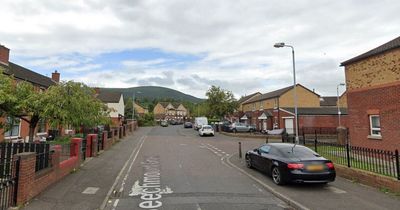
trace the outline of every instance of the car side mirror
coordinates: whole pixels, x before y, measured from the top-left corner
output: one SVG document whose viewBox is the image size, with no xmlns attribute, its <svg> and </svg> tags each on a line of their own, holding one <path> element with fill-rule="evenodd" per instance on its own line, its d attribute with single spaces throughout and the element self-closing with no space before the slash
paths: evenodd
<svg viewBox="0 0 400 210">
<path fill-rule="evenodd" d="M 253 152 L 258 152 L 256 153 L 261 154 L 259 149 L 257 148 L 253 150 L 255 151 Z"/>
</svg>

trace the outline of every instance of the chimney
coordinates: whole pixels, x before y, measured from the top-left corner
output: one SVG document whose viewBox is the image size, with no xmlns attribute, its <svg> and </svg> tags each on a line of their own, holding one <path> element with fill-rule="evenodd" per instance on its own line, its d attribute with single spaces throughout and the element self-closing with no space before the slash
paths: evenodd
<svg viewBox="0 0 400 210">
<path fill-rule="evenodd" d="M 57 72 L 57 70 L 54 70 L 56 71 L 52 73 L 52 77 L 51 77 L 53 81 L 57 82 L 58 84 L 60 81 L 60 73 Z"/>
<path fill-rule="evenodd" d="M 0 63 L 4 64 L 8 66 L 9 62 L 9 52 L 10 50 L 4 46 L 2 45 L 0 45 Z"/>
</svg>

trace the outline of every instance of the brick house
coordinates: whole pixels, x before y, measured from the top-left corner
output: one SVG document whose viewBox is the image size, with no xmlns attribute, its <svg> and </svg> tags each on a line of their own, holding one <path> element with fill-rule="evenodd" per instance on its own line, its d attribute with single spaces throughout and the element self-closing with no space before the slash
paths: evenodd
<svg viewBox="0 0 400 210">
<path fill-rule="evenodd" d="M 238 101 L 238 106 L 237 110 L 235 110 L 233 114 L 229 116 L 224 117 L 232 122 L 237 121 L 239 121 L 240 117 L 242 117 L 244 114 L 243 108 L 243 104 L 253 99 L 257 96 L 261 95 L 260 91 L 246 96 L 241 97 Z"/>
<path fill-rule="evenodd" d="M 285 128 L 289 134 L 293 134 L 295 126 L 294 113 L 294 90 L 293 85 L 274 91 L 259 95 L 248 101 L 243 104 L 243 116 L 240 117 L 240 121 L 257 126 L 257 130 L 269 130 L 281 128 Z M 331 100 L 325 104 L 330 106 L 322 106 L 321 96 L 300 84 L 297 84 L 296 88 L 298 101 L 297 105 L 298 109 L 299 128 L 303 127 L 336 127 L 338 124 L 338 114 L 336 104 L 337 99 Z M 343 116 L 343 123 L 344 123 L 347 112 L 346 108 L 341 108 Z"/>
<path fill-rule="evenodd" d="M 362 146 L 371 148 L 391 150 L 396 149 L 400 149 L 400 36 L 394 39 L 365 53 L 341 63 L 345 68 L 345 72 L 347 87 L 347 99 L 350 125 L 349 123 L 351 145 Z"/>
<path fill-rule="evenodd" d="M 52 78 L 47 77 L 14 63 L 9 61 L 9 54 L 10 50 L 4 46 L 0 45 L 0 66 L 4 71 L 3 73 L 7 75 L 13 76 L 16 82 L 25 81 L 31 83 L 37 91 L 44 91 L 52 85 L 56 85 L 60 80 L 60 74 L 56 71 L 52 74 Z M 0 121 L 10 123 L 11 127 L 6 133 L 4 130 L 0 129 L 0 141 L 3 141 L 4 139 L 11 140 L 16 139 L 19 137 L 26 140 L 29 136 L 29 124 L 26 122 L 17 118 L 5 117 L 7 118 L 0 118 Z M 45 121 L 40 121 L 37 126 L 34 134 L 35 136 L 47 133 L 49 127 Z"/>
<path fill-rule="evenodd" d="M 107 105 L 107 107 L 111 109 L 110 116 L 112 122 L 112 126 L 118 126 L 122 125 L 123 119 L 124 121 L 125 111 L 125 106 L 123 96 L 124 95 L 120 92 L 114 92 L 102 91 L 98 88 L 95 88 L 95 89 L 97 93 L 97 98 L 101 101 Z"/>
<path fill-rule="evenodd" d="M 156 121 L 167 120 L 175 120 L 179 121 L 186 120 L 189 115 L 189 111 L 185 108 L 183 104 L 179 103 L 162 102 L 158 102 L 155 106 L 153 110 L 154 116 Z"/>
<path fill-rule="evenodd" d="M 137 103 L 135 101 L 134 106 L 135 115 L 136 114 L 139 116 L 143 116 L 148 113 L 148 109 L 143 107 Z"/>
</svg>

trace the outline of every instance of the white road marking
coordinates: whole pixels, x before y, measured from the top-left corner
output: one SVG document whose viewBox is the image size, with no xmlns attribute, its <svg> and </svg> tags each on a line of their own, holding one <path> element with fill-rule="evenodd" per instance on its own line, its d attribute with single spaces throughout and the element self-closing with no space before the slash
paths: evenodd
<svg viewBox="0 0 400 210">
<path fill-rule="evenodd" d="M 126 168 L 127 167 L 129 162 L 135 154 L 136 151 L 136 155 L 133 161 L 136 159 L 137 155 L 139 152 L 147 136 L 142 136 L 140 139 L 141 142 L 139 148 L 135 147 L 127 161 L 125 163 L 123 167 L 120 171 L 113 184 L 107 194 L 107 195 L 102 204 L 100 207 L 101 210 L 103 210 L 107 204 L 107 200 L 108 201 L 111 194 L 114 190 L 114 189 L 122 175 L 123 172 Z"/>
<path fill-rule="evenodd" d="M 119 202 L 119 199 L 116 199 L 113 205 L 113 209 L 111 210 L 115 210 Z"/>
<path fill-rule="evenodd" d="M 260 192 L 262 192 L 264 191 L 255 184 L 252 185 Z"/>
<path fill-rule="evenodd" d="M 292 206 L 296 208 L 306 210 L 311 210 L 298 202 L 280 193 L 270 186 L 264 183 L 264 182 L 250 174 L 244 170 L 240 168 L 231 162 L 230 159 L 233 156 L 229 156 L 226 160 L 228 164 L 243 174 L 247 176 L 258 183 L 269 191 L 273 194 L 279 198 L 283 200 L 287 203 L 291 203 Z"/>
<path fill-rule="evenodd" d="M 198 203 L 196 203 L 197 210 L 202 210 Z"/>
<path fill-rule="evenodd" d="M 96 192 L 100 189 L 97 187 L 88 187 L 81 193 L 84 194 L 96 194 Z"/>
<path fill-rule="evenodd" d="M 179 167 L 182 168 L 182 166 L 183 165 L 179 164 Z"/>
<path fill-rule="evenodd" d="M 186 146 L 188 144 L 179 144 L 182 146 Z"/>
<path fill-rule="evenodd" d="M 227 154 L 223 151 L 222 152 L 223 154 Z"/>
<path fill-rule="evenodd" d="M 333 192 L 334 193 L 338 194 L 342 194 L 347 193 L 347 192 L 338 188 L 331 186 L 325 188 Z"/>
</svg>

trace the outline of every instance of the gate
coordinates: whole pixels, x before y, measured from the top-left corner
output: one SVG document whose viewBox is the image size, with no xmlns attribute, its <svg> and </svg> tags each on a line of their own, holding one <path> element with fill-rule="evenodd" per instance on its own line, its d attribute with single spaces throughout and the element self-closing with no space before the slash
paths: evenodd
<svg viewBox="0 0 400 210">
<path fill-rule="evenodd" d="M 1 156 L 0 163 L 0 210 L 5 210 L 12 206 L 16 206 L 17 198 L 18 181 L 19 171 L 19 159 L 12 159 L 12 153 L 6 153 L 5 147 L 0 147 L 2 148 L 0 156 Z"/>
</svg>

